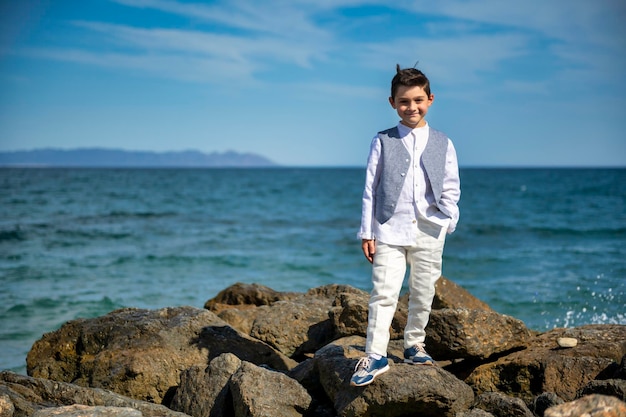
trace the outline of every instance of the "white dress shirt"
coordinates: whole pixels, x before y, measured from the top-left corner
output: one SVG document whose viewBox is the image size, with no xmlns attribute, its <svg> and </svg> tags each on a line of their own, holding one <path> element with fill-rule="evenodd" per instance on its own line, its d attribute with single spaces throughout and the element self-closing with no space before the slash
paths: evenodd
<svg viewBox="0 0 626 417">
<path fill-rule="evenodd" d="M 428 124 L 423 127 L 412 129 L 400 123 L 398 129 L 404 145 L 411 156 L 411 168 L 407 171 L 402 190 L 393 215 L 386 223 L 380 224 L 375 218 L 374 214 L 375 210 L 374 206 L 376 199 L 375 192 L 382 171 L 381 148 L 380 140 L 377 135 L 372 141 L 367 165 L 365 186 L 363 196 L 361 226 L 357 237 L 361 239 L 375 239 L 388 244 L 402 246 L 412 245 L 416 241 L 418 222 L 428 221 L 447 229 L 447 233 L 451 233 L 455 230 L 459 215 L 458 203 L 460 196 L 460 182 L 456 152 L 452 142 L 448 142 L 443 190 L 440 202 L 452 216 L 451 218 L 443 214 L 436 206 L 434 195 L 421 162 L 421 156 L 427 142 L 430 128 Z"/>
</svg>

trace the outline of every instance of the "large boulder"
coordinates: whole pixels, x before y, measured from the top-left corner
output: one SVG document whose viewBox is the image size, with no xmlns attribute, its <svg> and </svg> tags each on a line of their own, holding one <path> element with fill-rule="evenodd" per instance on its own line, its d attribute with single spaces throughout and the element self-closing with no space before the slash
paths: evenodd
<svg viewBox="0 0 626 417">
<path fill-rule="evenodd" d="M 474 402 L 474 407 L 489 412 L 495 417 L 533 417 L 533 414 L 523 401 L 521 399 L 508 396 L 498 392 L 490 392 L 479 395 Z"/>
<path fill-rule="evenodd" d="M 335 341 L 316 352 L 315 361 L 320 383 L 328 397 L 334 405 L 338 416 L 370 416 L 383 415 L 388 417 L 409 415 L 432 416 L 454 416 L 459 412 L 468 410 L 474 398 L 471 388 L 448 372 L 437 366 L 420 366 L 401 363 L 393 363 L 390 370 L 376 379 L 373 383 L 365 387 L 351 387 L 349 384 L 357 359 L 363 356 L 362 348 L 364 341 L 363 337 L 354 336 Z"/>
<path fill-rule="evenodd" d="M 232 395 L 235 413 L 235 417 L 300 417 L 310 408 L 312 398 L 303 387 L 295 380 L 281 373 L 257 366 L 248 362 L 242 362 L 240 367 L 231 378 L 229 384 Z"/>
<path fill-rule="evenodd" d="M 594 394 L 566 403 L 551 407 L 544 412 L 544 417 L 622 417 L 626 416 L 626 403 L 618 399 L 613 397 Z"/>
<path fill-rule="evenodd" d="M 242 362 L 236 355 L 225 353 L 213 359 L 207 367 L 194 366 L 181 373 L 181 381 L 170 406 L 173 410 L 180 411 L 195 417 L 211 417 L 234 416 L 234 410 L 229 386 L 230 378 L 240 367 Z"/>
<path fill-rule="evenodd" d="M 75 411 L 82 409 L 81 415 L 92 415 L 96 413 L 110 415 L 124 413 L 139 413 L 145 417 L 189 417 L 185 414 L 173 411 L 164 406 L 134 399 L 103 389 L 83 387 L 73 384 L 40 378 L 34 378 L 5 371 L 0 373 L 0 396 L 2 408 L 8 412 L 2 415 L 21 417 L 36 415 L 37 411 L 42 415 L 68 415 L 69 409 L 58 409 L 58 407 L 77 404 L 90 407 L 89 409 L 81 407 L 75 407 Z M 95 410 L 91 407 L 100 407 Z"/>
<path fill-rule="evenodd" d="M 485 310 L 453 309 L 432 310 L 426 333 L 426 343 L 429 353 L 438 360 L 467 358 L 477 360 L 484 360 L 492 356 L 506 352 L 526 348 L 531 338 L 531 334 L 522 321 L 512 317 Z"/>
<path fill-rule="evenodd" d="M 533 396 L 546 392 L 553 392 L 566 401 L 575 400 L 577 392 L 591 381 L 597 379 L 606 379 L 613 375 L 626 351 L 626 325 L 587 325 L 570 329 L 554 329 L 532 338 L 527 349 L 512 353 L 497 360 L 476 367 L 465 380 L 478 393 L 497 391 L 522 398 L 529 403 Z M 577 338 L 577 346 L 570 348 L 560 348 L 557 340 L 563 337 Z"/>
<path fill-rule="evenodd" d="M 240 333 L 230 327 L 213 313 L 203 309 L 188 307 L 179 307 L 156 310 L 126 309 L 114 311 L 104 316 L 92 319 L 81 319 L 68 322 L 57 331 L 46 334 L 34 344 L 27 357 L 27 373 L 32 376 L 73 383 L 80 385 L 107 389 L 137 399 L 167 404 L 180 380 L 181 372 L 195 365 L 206 366 L 211 359 L 230 349 L 234 350 L 247 360 L 285 370 L 296 364 L 262 342 Z"/>
<path fill-rule="evenodd" d="M 448 308 L 462 308 L 472 310 L 477 310 L 492 311 L 491 307 L 481 300 L 472 295 L 472 294 L 461 286 L 450 280 L 442 276 L 437 282 L 435 288 L 435 296 L 432 305 L 433 310 Z"/>
<path fill-rule="evenodd" d="M 220 317 L 239 330 L 268 344 L 288 356 L 300 360 L 313 353 L 334 338 L 335 334 L 329 313 L 337 297 L 343 294 L 364 294 L 364 292 L 350 286 L 333 284 L 311 289 L 305 293 L 282 293 L 254 284 L 236 284 L 219 293 L 215 298 L 207 301 L 205 307 L 218 313 Z"/>
</svg>

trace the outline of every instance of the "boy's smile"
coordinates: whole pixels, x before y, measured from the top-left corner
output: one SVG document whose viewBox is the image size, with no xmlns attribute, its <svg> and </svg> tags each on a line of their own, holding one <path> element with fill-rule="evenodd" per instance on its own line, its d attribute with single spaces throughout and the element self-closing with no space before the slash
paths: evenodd
<svg viewBox="0 0 626 417">
<path fill-rule="evenodd" d="M 422 127 L 426 125 L 425 117 L 434 99 L 434 94 L 428 96 L 422 87 L 416 86 L 400 86 L 397 91 L 395 97 L 390 97 L 389 101 L 391 105 L 397 112 L 401 119 L 401 123 L 411 128 Z"/>
</svg>

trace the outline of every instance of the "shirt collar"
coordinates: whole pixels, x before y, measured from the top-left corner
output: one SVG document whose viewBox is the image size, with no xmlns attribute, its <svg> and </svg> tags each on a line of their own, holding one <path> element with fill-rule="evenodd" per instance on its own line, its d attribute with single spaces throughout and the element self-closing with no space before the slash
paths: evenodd
<svg viewBox="0 0 626 417">
<path fill-rule="evenodd" d="M 422 132 L 428 133 L 429 129 L 429 126 L 427 121 L 425 126 L 412 129 L 409 127 L 399 122 L 397 126 L 400 136 L 403 137 L 407 135 L 412 132 L 416 134 L 416 135 Z"/>
</svg>

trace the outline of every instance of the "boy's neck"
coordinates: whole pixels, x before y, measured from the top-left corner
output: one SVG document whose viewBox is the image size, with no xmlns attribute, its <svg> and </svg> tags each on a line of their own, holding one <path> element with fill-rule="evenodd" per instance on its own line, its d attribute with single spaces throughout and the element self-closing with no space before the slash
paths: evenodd
<svg viewBox="0 0 626 417">
<path fill-rule="evenodd" d="M 400 124 L 401 124 L 411 129 L 421 128 L 426 126 L 427 125 L 427 121 L 423 119 L 416 125 L 414 126 L 409 125 L 405 123 L 401 119 Z"/>
</svg>

